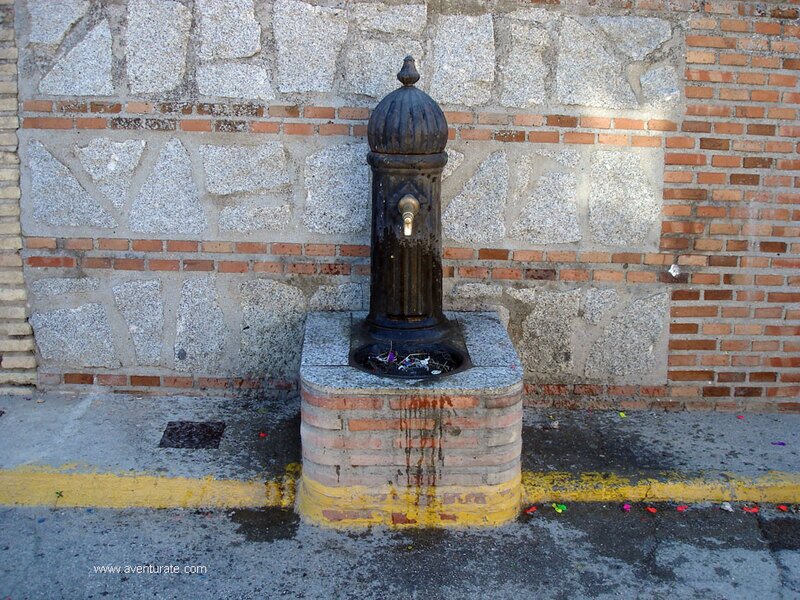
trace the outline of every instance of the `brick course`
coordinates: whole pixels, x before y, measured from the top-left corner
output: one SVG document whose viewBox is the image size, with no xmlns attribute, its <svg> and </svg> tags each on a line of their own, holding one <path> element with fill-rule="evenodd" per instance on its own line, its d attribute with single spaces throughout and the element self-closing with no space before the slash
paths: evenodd
<svg viewBox="0 0 800 600">
<path fill-rule="evenodd" d="M 3 286 L 0 290 L 0 393 L 25 394 L 31 392 L 36 381 L 36 362 L 32 332 L 27 320 L 27 292 L 23 282 L 23 267 L 20 251 L 23 246 L 20 229 L 19 158 L 17 154 L 17 73 L 16 66 L 17 52 L 15 42 L 13 0 L 0 0 L 0 9 L 4 17 L 0 31 L 0 282 Z M 33 108 L 42 108 L 47 102 L 38 107 L 34 102 Z"/>
</svg>

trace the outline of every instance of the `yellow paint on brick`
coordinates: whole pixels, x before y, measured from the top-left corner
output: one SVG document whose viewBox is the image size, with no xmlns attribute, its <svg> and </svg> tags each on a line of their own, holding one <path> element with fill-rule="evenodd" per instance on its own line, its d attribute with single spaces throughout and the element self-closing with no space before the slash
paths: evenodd
<svg viewBox="0 0 800 600">
<path fill-rule="evenodd" d="M 477 527 L 498 526 L 517 518 L 520 509 L 521 475 L 508 482 L 496 485 L 464 486 L 432 486 L 406 488 L 395 486 L 373 487 L 357 486 L 335 487 L 325 485 L 305 477 L 299 482 L 297 510 L 308 522 L 335 528 L 387 525 L 397 527 Z"/>
<path fill-rule="evenodd" d="M 80 472 L 75 465 L 64 465 L 58 468 L 44 467 L 24 467 L 8 470 L 0 470 L 0 505 L 118 508 L 140 507 L 153 508 L 220 508 L 273 506 L 290 507 L 294 504 L 296 479 L 300 465 L 290 465 L 283 477 L 269 481 L 247 481 L 216 479 L 210 476 L 199 478 L 154 476 L 146 474 Z"/>
</svg>

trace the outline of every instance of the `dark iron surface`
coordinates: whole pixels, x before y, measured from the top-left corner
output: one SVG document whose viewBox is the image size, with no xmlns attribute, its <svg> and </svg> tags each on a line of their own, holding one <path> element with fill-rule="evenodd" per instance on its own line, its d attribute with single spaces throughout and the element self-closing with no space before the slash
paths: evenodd
<svg viewBox="0 0 800 600">
<path fill-rule="evenodd" d="M 363 355 L 361 348 L 371 346 L 376 350 L 394 343 L 410 348 L 448 348 L 460 370 L 470 364 L 457 324 L 449 322 L 442 311 L 441 203 L 441 173 L 447 161 L 446 147 L 448 130 L 444 113 L 432 98 L 414 86 L 419 79 L 413 57 L 407 56 L 397 78 L 403 85 L 383 99 L 372 113 L 368 126 L 369 153 L 368 162 L 372 169 L 371 292 L 369 314 L 356 330 L 350 364 L 366 370 L 372 370 L 359 357 Z M 402 199 L 411 195 L 418 205 L 418 211 L 413 218 L 413 227 L 404 229 Z"/>
</svg>

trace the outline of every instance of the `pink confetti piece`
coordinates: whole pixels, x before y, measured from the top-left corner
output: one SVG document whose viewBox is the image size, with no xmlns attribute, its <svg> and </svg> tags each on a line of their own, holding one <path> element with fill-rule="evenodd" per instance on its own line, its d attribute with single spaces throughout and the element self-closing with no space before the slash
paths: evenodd
<svg viewBox="0 0 800 600">
<path fill-rule="evenodd" d="M 676 509 L 679 512 L 684 512 L 690 507 L 687 505 L 679 505 L 681 506 L 677 506 Z"/>
<path fill-rule="evenodd" d="M 745 418 L 744 415 L 737 415 L 737 417 L 735 418 L 742 420 Z"/>
<path fill-rule="evenodd" d="M 626 503 L 622 505 L 622 510 L 625 512 L 630 512 L 631 510 L 631 505 L 628 503 Z"/>
</svg>

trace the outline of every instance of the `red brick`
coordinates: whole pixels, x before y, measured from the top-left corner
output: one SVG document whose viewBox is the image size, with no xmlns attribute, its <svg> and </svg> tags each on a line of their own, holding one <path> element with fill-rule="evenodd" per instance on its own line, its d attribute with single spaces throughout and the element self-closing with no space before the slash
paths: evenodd
<svg viewBox="0 0 800 600">
<path fill-rule="evenodd" d="M 296 135 L 309 136 L 314 134 L 315 127 L 313 124 L 303 123 L 285 123 L 283 127 L 284 133 L 288 135 Z"/>
<path fill-rule="evenodd" d="M 198 241 L 174 240 L 167 240 L 167 252 L 198 252 Z"/>
<path fill-rule="evenodd" d="M 286 266 L 286 272 L 292 274 L 314 274 L 316 271 L 316 264 L 312 263 L 288 263 Z"/>
<path fill-rule="evenodd" d="M 237 242 L 235 245 L 235 250 L 237 253 L 248 254 L 263 254 L 267 253 L 268 248 L 266 243 L 258 242 Z"/>
<path fill-rule="evenodd" d="M 180 271 L 180 261 L 176 260 L 150 259 L 148 262 L 148 269 L 155 271 Z"/>
<path fill-rule="evenodd" d="M 231 383 L 230 379 L 222 378 L 200 377 L 198 380 L 198 387 L 203 388 L 208 388 L 223 389 L 228 387 Z"/>
<path fill-rule="evenodd" d="M 75 121 L 75 129 L 105 129 L 107 126 L 107 120 L 103 118 L 85 118 L 77 117 Z"/>
<path fill-rule="evenodd" d="M 197 132 L 211 132 L 212 128 L 212 121 L 205 119 L 188 119 L 179 121 L 180 129 L 184 131 Z"/>
<path fill-rule="evenodd" d="M 27 100 L 23 102 L 23 110 L 33 112 L 52 112 L 53 104 L 51 101 L 39 100 Z"/>
<path fill-rule="evenodd" d="M 506 268 L 494 267 L 492 271 L 491 275 L 493 279 L 517 280 L 521 280 L 523 277 L 523 270 L 518 268 Z"/>
<path fill-rule="evenodd" d="M 443 257 L 446 259 L 470 259 L 474 258 L 474 250 L 470 248 L 463 248 L 445 247 L 443 253 Z"/>
<path fill-rule="evenodd" d="M 188 259 L 183 261 L 183 271 L 202 271 L 206 272 L 214 270 L 214 262 L 211 260 Z"/>
<path fill-rule="evenodd" d="M 73 384 L 92 385 L 94 382 L 94 375 L 87 373 L 64 373 L 64 384 Z"/>
<path fill-rule="evenodd" d="M 473 140 L 486 141 L 492 139 L 492 131 L 489 129 L 463 128 L 459 130 L 461 138 L 465 140 Z"/>
<path fill-rule="evenodd" d="M 310 405 L 329 410 L 380 410 L 383 406 L 383 401 L 381 398 L 367 397 L 319 396 L 303 390 L 302 395 L 303 401 Z"/>
<path fill-rule="evenodd" d="M 129 241 L 125 239 L 118 239 L 102 238 L 98 240 L 98 248 L 101 250 L 128 251 L 129 247 Z"/>
<path fill-rule="evenodd" d="M 283 273 L 283 263 L 277 262 L 255 262 L 253 266 L 253 272 L 278 273 Z"/>
<path fill-rule="evenodd" d="M 57 246 L 57 242 L 56 238 L 38 237 L 28 237 L 24 240 L 26 248 L 33 249 L 55 249 Z"/>
<path fill-rule="evenodd" d="M 253 133 L 278 134 L 280 130 L 280 124 L 276 122 L 255 121 L 250 123 L 250 131 Z"/>
<path fill-rule="evenodd" d="M 304 244 L 304 254 L 307 256 L 335 256 L 336 252 L 336 247 L 332 244 Z"/>
<path fill-rule="evenodd" d="M 82 260 L 81 264 L 83 268 L 92 269 L 108 269 L 112 268 L 113 264 L 113 259 L 105 257 L 87 257 Z"/>
<path fill-rule="evenodd" d="M 445 112 L 445 118 L 449 124 L 471 124 L 473 121 L 473 113 L 469 112 L 451 112 Z"/>
<path fill-rule="evenodd" d="M 464 266 L 458 268 L 458 273 L 460 277 L 468 278 L 489 279 L 489 269 L 482 267 L 462 267 Z"/>
<path fill-rule="evenodd" d="M 335 119 L 335 107 L 315 107 L 311 106 L 309 107 L 305 107 L 303 111 L 303 115 L 305 118 L 322 119 Z"/>
<path fill-rule="evenodd" d="M 190 377 L 168 376 L 163 376 L 163 387 L 178 388 L 191 388 L 193 385 L 193 379 Z"/>
<path fill-rule="evenodd" d="M 343 136 L 348 136 L 350 133 L 350 126 L 346 124 L 325 123 L 319 125 L 319 134 L 323 136 L 334 136 L 338 135 Z"/>
<path fill-rule="evenodd" d="M 54 117 L 27 117 L 23 119 L 22 127 L 29 129 L 71 129 L 73 125 L 73 122 L 71 118 Z"/>
<path fill-rule="evenodd" d="M 132 250 L 136 251 L 153 252 L 161 252 L 163 249 L 163 242 L 160 240 L 131 240 L 131 246 Z"/>
<path fill-rule="evenodd" d="M 248 272 L 249 268 L 249 263 L 246 261 L 218 261 L 218 269 L 220 273 L 244 273 Z"/>
<path fill-rule="evenodd" d="M 98 374 L 95 378 L 97 385 L 110 386 L 126 386 L 128 383 L 128 378 L 126 375 L 104 374 Z"/>
<path fill-rule="evenodd" d="M 269 107 L 269 114 L 271 117 L 282 118 L 296 118 L 300 116 L 300 111 L 299 107 L 295 106 L 279 106 L 275 105 Z"/>
<path fill-rule="evenodd" d="M 392 419 L 349 419 L 347 424 L 350 431 L 371 431 L 394 430 L 430 430 L 436 428 L 436 420 L 432 418 L 425 419 L 421 418 L 396 418 Z"/>
<path fill-rule="evenodd" d="M 578 126 L 578 118 L 573 116 L 559 115 L 548 115 L 546 118 L 546 123 L 548 126 L 559 127 L 564 127 L 573 128 Z"/>
<path fill-rule="evenodd" d="M 370 246 L 364 245 L 341 245 L 339 249 L 340 256 L 357 257 L 366 257 L 370 256 Z"/>
<path fill-rule="evenodd" d="M 340 119 L 351 120 L 367 120 L 369 117 L 369 109 L 365 108 L 343 107 L 338 109 L 338 116 Z"/>
<path fill-rule="evenodd" d="M 544 253 L 540 251 L 522 250 L 513 250 L 513 260 L 521 262 L 541 262 L 544 257 Z"/>
<path fill-rule="evenodd" d="M 668 371 L 668 379 L 674 381 L 713 381 L 714 376 L 712 371 Z"/>
<path fill-rule="evenodd" d="M 161 383 L 159 376 L 130 375 L 130 386 L 159 387 Z"/>
<path fill-rule="evenodd" d="M 495 249 L 483 248 L 478 250 L 478 258 L 482 260 L 509 260 L 509 250 L 501 249 Z"/>
<path fill-rule="evenodd" d="M 114 269 L 119 270 L 126 270 L 143 271 L 145 268 L 145 264 L 143 259 L 121 258 L 114 258 Z"/>
<path fill-rule="evenodd" d="M 528 141 L 535 143 L 559 143 L 559 132 L 539 132 L 533 131 L 528 134 Z"/>
<path fill-rule="evenodd" d="M 229 242 L 219 242 L 205 241 L 201 243 L 201 251 L 211 253 L 231 253 L 234 251 L 234 247 L 233 243 Z"/>
<path fill-rule="evenodd" d="M 619 129 L 631 129 L 640 130 L 645 128 L 645 123 L 643 120 L 626 118 L 614 118 L 614 128 Z"/>
<path fill-rule="evenodd" d="M 556 280 L 557 275 L 557 271 L 554 269 L 525 269 L 524 273 L 525 279 L 536 280 L 545 280 L 552 281 Z"/>
<path fill-rule="evenodd" d="M 58 256 L 32 256 L 27 259 L 27 264 L 32 267 L 70 268 L 76 267 L 76 259 L 72 257 Z"/>
<path fill-rule="evenodd" d="M 493 136 L 496 141 L 505 142 L 524 142 L 526 138 L 526 132 L 519 130 L 499 130 L 494 132 Z"/>
<path fill-rule="evenodd" d="M 391 409 L 398 410 L 415 410 L 438 409 L 462 409 L 477 408 L 480 404 L 480 399 L 476 396 L 459 396 L 443 395 L 441 396 L 417 396 L 403 397 L 390 399 L 389 404 Z"/>
<path fill-rule="evenodd" d="M 564 143 L 573 144 L 595 144 L 595 134 L 591 133 L 565 132 L 563 138 Z"/>
<path fill-rule="evenodd" d="M 325 275 L 330 275 L 334 276 L 341 275 L 349 275 L 351 271 L 351 265 L 348 263 L 319 263 L 319 273 Z"/>
<path fill-rule="evenodd" d="M 296 243 L 272 243 L 271 248 L 272 254 L 279 255 L 287 255 L 298 256 L 302 254 L 302 244 Z"/>
<path fill-rule="evenodd" d="M 72 238 L 70 239 L 66 239 L 64 245 L 65 249 L 70 250 L 93 250 L 93 240 L 90 238 Z"/>
</svg>

